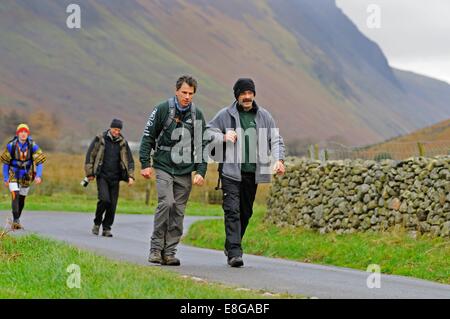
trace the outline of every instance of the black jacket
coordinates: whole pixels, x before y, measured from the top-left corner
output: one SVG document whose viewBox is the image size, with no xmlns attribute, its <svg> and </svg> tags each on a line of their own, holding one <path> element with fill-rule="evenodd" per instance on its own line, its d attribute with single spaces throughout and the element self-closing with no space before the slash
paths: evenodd
<svg viewBox="0 0 450 319">
<path fill-rule="evenodd" d="M 95 137 L 90 146 L 88 150 L 86 155 L 85 166 L 85 172 L 86 176 L 98 176 L 102 170 L 105 161 L 105 157 L 106 139 L 110 137 L 108 137 L 108 131 Z M 121 135 L 117 141 L 120 148 L 120 170 L 121 168 L 120 180 L 128 182 L 129 177 L 134 179 L 134 172 L 135 166 L 133 157 L 127 141 Z"/>
</svg>

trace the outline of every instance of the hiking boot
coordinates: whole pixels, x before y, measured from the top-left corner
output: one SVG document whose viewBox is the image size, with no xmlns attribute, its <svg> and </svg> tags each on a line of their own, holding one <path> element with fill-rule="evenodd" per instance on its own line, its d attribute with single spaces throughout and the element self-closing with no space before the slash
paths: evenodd
<svg viewBox="0 0 450 319">
<path fill-rule="evenodd" d="M 162 264 L 163 261 L 161 256 L 161 252 L 155 250 L 150 252 L 148 260 L 150 263 L 161 264 Z"/>
<path fill-rule="evenodd" d="M 23 229 L 23 227 L 20 223 L 20 221 L 16 220 L 18 221 L 14 221 L 11 225 L 12 230 L 19 230 Z"/>
<path fill-rule="evenodd" d="M 244 264 L 242 257 L 238 256 L 233 257 L 228 259 L 228 264 L 232 267 L 242 267 Z"/>
<path fill-rule="evenodd" d="M 111 230 L 103 230 L 102 235 L 104 237 L 109 237 L 109 238 L 113 237 L 113 236 L 111 232 Z"/>
<path fill-rule="evenodd" d="M 99 225 L 94 225 L 92 229 L 92 233 L 95 235 L 99 235 L 100 227 Z"/>
<path fill-rule="evenodd" d="M 163 258 L 162 265 L 173 266 L 180 266 L 180 264 L 181 264 L 179 259 L 172 255 L 168 255 L 170 256 L 163 256 Z"/>
</svg>

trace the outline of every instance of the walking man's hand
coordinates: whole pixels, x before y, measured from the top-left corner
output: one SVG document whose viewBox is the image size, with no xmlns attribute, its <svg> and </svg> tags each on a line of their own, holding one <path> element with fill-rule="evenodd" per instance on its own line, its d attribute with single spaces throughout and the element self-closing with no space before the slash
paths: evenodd
<svg viewBox="0 0 450 319">
<path fill-rule="evenodd" d="M 224 136 L 224 141 L 227 142 L 229 141 L 233 143 L 236 143 L 237 139 L 237 133 L 234 131 L 231 130 L 227 132 Z"/>
<path fill-rule="evenodd" d="M 283 162 L 279 160 L 275 163 L 274 169 L 275 170 L 273 170 L 275 174 L 280 175 L 280 176 L 285 174 L 285 166 Z"/>
<path fill-rule="evenodd" d="M 203 186 L 204 182 L 204 178 L 199 174 L 196 174 L 194 177 L 194 179 L 193 184 L 199 186 Z"/>
<path fill-rule="evenodd" d="M 42 179 L 40 177 L 36 177 L 35 179 L 35 183 L 38 185 L 42 183 Z"/>
<path fill-rule="evenodd" d="M 9 188 L 9 181 L 5 181 L 4 183 L 5 187 Z"/>
<path fill-rule="evenodd" d="M 141 177 L 142 175 L 145 179 L 149 179 L 153 177 L 153 168 L 151 167 L 147 167 L 149 168 L 146 168 L 142 170 L 141 171 Z"/>
<path fill-rule="evenodd" d="M 129 178 L 128 182 L 128 186 L 132 186 L 134 183 L 134 179 L 133 178 Z"/>
<path fill-rule="evenodd" d="M 88 176 L 88 179 L 90 182 L 94 180 L 96 178 L 93 176 Z"/>
</svg>

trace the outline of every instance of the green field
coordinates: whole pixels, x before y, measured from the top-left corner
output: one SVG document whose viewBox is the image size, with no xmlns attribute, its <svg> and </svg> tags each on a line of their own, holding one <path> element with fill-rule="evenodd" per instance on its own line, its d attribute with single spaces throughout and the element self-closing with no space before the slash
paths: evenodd
<svg viewBox="0 0 450 319">
<path fill-rule="evenodd" d="M 450 241 L 442 238 L 432 238 L 421 237 L 414 239 L 402 232 L 392 233 L 362 233 L 341 235 L 331 234 L 322 235 L 313 231 L 287 227 L 281 228 L 265 223 L 263 219 L 265 209 L 262 205 L 257 205 L 243 242 L 244 253 L 295 260 L 302 262 L 346 267 L 364 270 L 371 264 L 377 264 L 381 266 L 382 273 L 408 276 L 450 284 Z M 223 250 L 224 237 L 225 239 L 223 219 L 202 221 L 198 222 L 191 226 L 188 234 L 184 239 L 184 243 L 195 246 Z"/>
<path fill-rule="evenodd" d="M 113 261 L 59 242 L 42 238 L 34 235 L 20 237 L 0 236 L 0 299 L 11 298 L 132 298 L 174 299 L 237 298 L 267 298 L 263 291 L 245 291 L 213 283 L 195 281 L 193 278 L 184 277 L 165 268 L 141 266 L 123 262 Z M 78 265 L 80 270 L 80 288 L 69 288 L 67 282 L 70 277 L 69 283 L 76 283 L 74 273 L 67 271 L 68 266 L 73 264 Z M 270 295 L 270 298 L 288 298 L 293 297 L 286 295 Z"/>
<path fill-rule="evenodd" d="M 62 193 L 56 193 L 52 195 L 32 195 L 28 197 L 26 202 L 25 211 L 51 211 L 84 212 L 94 214 L 97 201 L 96 197 L 92 195 L 73 195 Z M 117 213 L 130 214 L 153 214 L 157 204 L 155 200 L 151 201 L 149 207 L 142 201 L 135 200 L 124 198 L 119 198 Z M 205 216 L 223 216 L 222 209 L 220 205 L 207 204 L 205 203 L 189 201 L 186 210 L 186 215 Z M 4 194 L 0 199 L 0 210 L 11 210 L 11 205 L 9 194 Z"/>
</svg>

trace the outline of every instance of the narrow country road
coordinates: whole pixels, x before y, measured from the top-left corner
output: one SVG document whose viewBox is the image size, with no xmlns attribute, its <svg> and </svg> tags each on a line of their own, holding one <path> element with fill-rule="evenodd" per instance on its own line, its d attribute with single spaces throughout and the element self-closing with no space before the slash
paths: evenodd
<svg viewBox="0 0 450 319">
<path fill-rule="evenodd" d="M 367 279 L 370 274 L 366 272 L 337 267 L 323 266 L 249 255 L 244 255 L 245 267 L 238 269 L 228 267 L 223 252 L 180 245 L 177 256 L 181 259 L 182 267 L 172 267 L 168 269 L 184 274 L 202 278 L 208 281 L 218 282 L 230 285 L 255 289 L 262 289 L 273 292 L 284 292 L 322 298 L 450 298 L 450 286 L 406 277 L 385 275 L 381 275 L 381 288 L 369 289 L 367 285 Z M 75 246 L 89 250 L 108 257 L 153 267 L 162 267 L 157 265 L 150 265 L 147 261 L 149 246 L 149 238 L 152 230 L 153 216 L 147 215 L 131 215 L 123 214 L 117 215 L 113 230 L 114 238 L 95 237 L 91 232 L 93 214 L 79 213 L 35 212 L 25 212 L 22 221 L 26 229 L 25 233 L 33 232 L 51 238 L 65 241 Z M 193 222 L 206 218 L 204 217 L 185 217 L 185 232 Z M 10 215 L 10 212 L 0 212 L 0 220 L 3 224 Z"/>
</svg>

